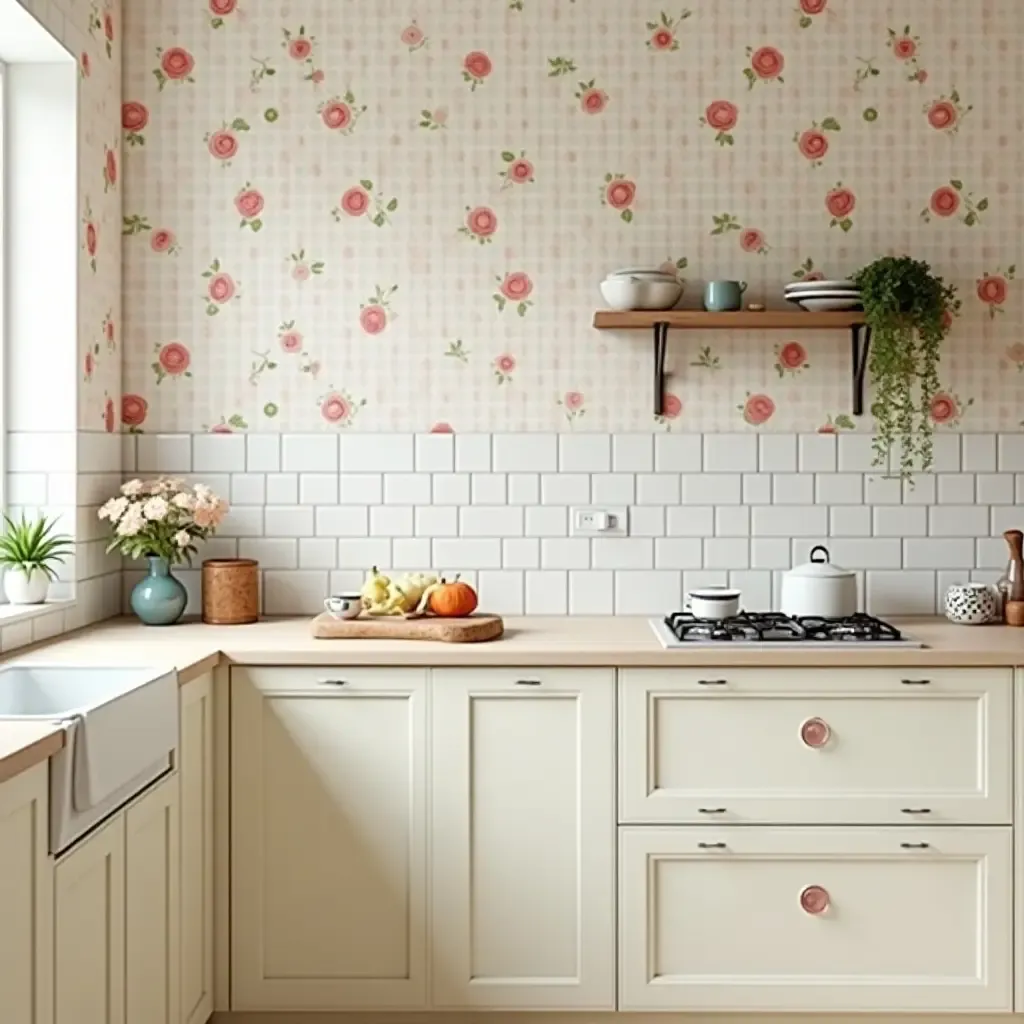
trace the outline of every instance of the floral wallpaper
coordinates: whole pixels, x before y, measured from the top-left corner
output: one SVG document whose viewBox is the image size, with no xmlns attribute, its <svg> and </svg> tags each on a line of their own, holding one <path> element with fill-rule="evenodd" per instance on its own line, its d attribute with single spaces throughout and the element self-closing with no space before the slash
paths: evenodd
<svg viewBox="0 0 1024 1024">
<path fill-rule="evenodd" d="M 879 254 L 907 252 L 926 261 L 958 287 L 960 305 L 946 347 L 933 417 L 942 429 L 1019 430 L 1024 419 L 1024 284 L 1019 276 L 1024 148 L 1024 5 L 1014 0 L 698 0 L 667 6 L 662 0 L 424 0 L 147 0 L 127 6 L 121 138 L 104 140 L 110 162 L 87 196 L 95 209 L 118 184 L 117 151 L 124 149 L 125 380 L 118 413 L 126 430 L 870 430 L 870 421 L 851 416 L 850 342 L 843 332 L 671 332 L 668 391 L 661 416 L 652 414 L 652 344 L 648 332 L 598 332 L 591 325 L 603 275 L 623 266 L 667 266 L 685 281 L 684 306 L 699 306 L 703 281 L 727 277 L 747 281 L 746 299 L 780 307 L 782 284 L 797 278 L 842 278 Z M 108 60 L 102 31 L 92 38 L 92 62 Z M 83 214 L 83 242 L 91 254 L 89 205 Z"/>
</svg>

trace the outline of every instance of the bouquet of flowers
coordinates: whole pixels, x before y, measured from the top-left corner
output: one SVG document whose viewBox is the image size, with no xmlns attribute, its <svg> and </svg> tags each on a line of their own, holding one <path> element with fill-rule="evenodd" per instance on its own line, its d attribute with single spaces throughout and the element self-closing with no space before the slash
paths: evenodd
<svg viewBox="0 0 1024 1024">
<path fill-rule="evenodd" d="M 170 565 L 190 561 L 196 550 L 196 542 L 212 536 L 228 511 L 228 504 L 204 484 L 187 487 L 182 479 L 161 477 L 150 481 L 132 479 L 121 486 L 119 495 L 108 500 L 98 511 L 99 518 L 111 522 L 114 535 L 107 548 L 108 553 L 116 549 L 123 555 L 136 559 L 148 556 L 162 558 Z"/>
</svg>

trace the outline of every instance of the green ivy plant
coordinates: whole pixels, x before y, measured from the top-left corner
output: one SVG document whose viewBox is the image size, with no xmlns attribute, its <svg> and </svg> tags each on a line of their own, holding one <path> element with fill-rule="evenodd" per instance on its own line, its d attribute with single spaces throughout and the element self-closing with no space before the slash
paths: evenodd
<svg viewBox="0 0 1024 1024">
<path fill-rule="evenodd" d="M 853 275 L 862 296 L 866 322 L 871 330 L 869 369 L 874 388 L 872 411 L 875 420 L 874 465 L 887 465 L 893 447 L 900 444 L 900 478 L 912 481 L 915 472 L 926 471 L 932 466 L 932 427 L 929 404 L 939 388 L 938 367 L 949 316 L 955 305 L 955 289 L 931 272 L 930 264 L 910 258 L 886 256 L 876 260 Z"/>
</svg>

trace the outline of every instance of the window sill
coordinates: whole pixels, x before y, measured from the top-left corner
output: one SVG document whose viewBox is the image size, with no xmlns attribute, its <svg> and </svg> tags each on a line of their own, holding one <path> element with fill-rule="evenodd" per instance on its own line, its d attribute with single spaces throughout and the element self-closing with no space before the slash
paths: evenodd
<svg viewBox="0 0 1024 1024">
<path fill-rule="evenodd" d="M 27 605 L 20 605 L 4 604 L 0 605 L 0 626 L 5 626 L 51 614 L 68 610 L 75 606 L 75 599 L 61 599 L 47 601 L 41 604 Z"/>
</svg>

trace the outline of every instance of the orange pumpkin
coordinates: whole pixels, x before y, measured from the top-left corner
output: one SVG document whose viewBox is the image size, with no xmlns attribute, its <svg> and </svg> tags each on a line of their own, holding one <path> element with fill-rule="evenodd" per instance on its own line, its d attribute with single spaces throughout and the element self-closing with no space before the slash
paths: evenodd
<svg viewBox="0 0 1024 1024">
<path fill-rule="evenodd" d="M 429 599 L 429 609 L 433 614 L 443 617 L 461 617 L 470 615 L 477 608 L 478 602 L 477 594 L 469 584 L 459 581 L 457 577 L 450 583 L 442 580 L 431 593 Z"/>
</svg>

